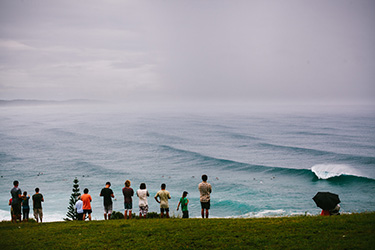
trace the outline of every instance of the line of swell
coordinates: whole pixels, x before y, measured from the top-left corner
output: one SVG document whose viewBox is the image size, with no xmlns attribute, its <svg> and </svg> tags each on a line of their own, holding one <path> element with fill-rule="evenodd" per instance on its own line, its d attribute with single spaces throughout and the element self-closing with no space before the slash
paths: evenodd
<svg viewBox="0 0 375 250">
<path fill-rule="evenodd" d="M 362 164 L 375 164 L 375 157 L 367 156 L 363 156 L 346 154 L 336 153 L 328 151 L 319 150 L 306 148 L 289 146 L 278 145 L 274 144 L 266 143 L 261 143 L 257 145 L 259 145 L 263 147 L 270 148 L 277 150 L 285 151 L 293 153 L 303 153 L 308 155 L 317 156 L 331 156 L 336 158 L 340 158 L 343 161 L 356 161 L 361 163 Z"/>
<path fill-rule="evenodd" d="M 198 164 L 206 166 L 215 166 L 215 168 L 219 167 L 223 169 L 238 171 L 244 171 L 252 173 L 259 172 L 264 172 L 269 173 L 275 175 L 275 174 L 289 176 L 296 176 L 294 177 L 303 176 L 310 178 L 314 181 L 319 181 L 318 177 L 309 169 L 302 169 L 284 168 L 271 166 L 250 164 L 231 160 L 212 157 L 200 153 L 182 149 L 179 149 L 171 146 L 163 145 L 159 145 L 162 149 L 178 153 L 182 157 L 186 157 L 190 161 L 195 161 L 195 164 Z M 375 180 L 367 177 L 362 176 L 346 175 L 342 175 L 327 179 L 328 181 L 335 182 L 347 182 L 364 181 L 375 182 Z"/>
</svg>

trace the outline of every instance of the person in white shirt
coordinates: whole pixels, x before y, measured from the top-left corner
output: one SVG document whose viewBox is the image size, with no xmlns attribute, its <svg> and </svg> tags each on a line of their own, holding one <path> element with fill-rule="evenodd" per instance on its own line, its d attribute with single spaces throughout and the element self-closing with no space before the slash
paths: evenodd
<svg viewBox="0 0 375 250">
<path fill-rule="evenodd" d="M 77 213 L 77 219 L 79 220 L 83 220 L 83 203 L 79 195 L 78 200 L 75 205 Z"/>
<path fill-rule="evenodd" d="M 139 218 L 146 218 L 148 210 L 148 205 L 147 198 L 149 195 L 149 194 L 146 188 L 146 184 L 145 183 L 141 183 L 140 186 L 140 188 L 136 193 L 139 198 L 139 210 L 140 208 Z"/>
<path fill-rule="evenodd" d="M 207 179 L 208 179 L 207 175 L 202 175 L 202 181 L 198 186 L 198 188 L 200 192 L 201 212 L 201 215 L 203 219 L 205 214 L 206 216 L 207 219 L 209 215 L 210 203 L 210 195 L 212 191 L 212 189 L 211 184 L 207 183 Z"/>
</svg>

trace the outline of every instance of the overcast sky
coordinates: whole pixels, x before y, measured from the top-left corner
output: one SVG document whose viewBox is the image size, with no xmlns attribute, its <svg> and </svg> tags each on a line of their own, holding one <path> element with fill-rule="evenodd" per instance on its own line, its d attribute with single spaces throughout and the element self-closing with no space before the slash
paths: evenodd
<svg viewBox="0 0 375 250">
<path fill-rule="evenodd" d="M 179 1 L 171 0 L 158 1 L 82 0 L 0 0 L 0 99 L 36 99 L 61 100 L 82 98 L 89 99 L 145 101 L 201 101 L 224 102 L 273 101 L 370 102 L 375 100 L 375 0 L 273 0 L 248 0 L 244 1 L 200 0 Z"/>
</svg>

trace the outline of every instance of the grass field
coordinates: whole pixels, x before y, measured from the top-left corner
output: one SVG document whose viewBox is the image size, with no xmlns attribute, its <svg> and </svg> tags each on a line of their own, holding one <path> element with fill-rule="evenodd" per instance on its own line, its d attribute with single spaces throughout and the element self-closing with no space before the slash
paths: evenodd
<svg viewBox="0 0 375 250">
<path fill-rule="evenodd" d="M 119 220 L 83 222 L 74 221 L 70 222 L 58 222 L 38 224 L 34 222 L 14 224 L 7 222 L 0 222 L 1 237 L 0 244 L 1 249 L 375 249 L 375 213 L 365 213 L 327 217 L 317 216 L 307 216 L 251 219 L 146 219 Z"/>
</svg>

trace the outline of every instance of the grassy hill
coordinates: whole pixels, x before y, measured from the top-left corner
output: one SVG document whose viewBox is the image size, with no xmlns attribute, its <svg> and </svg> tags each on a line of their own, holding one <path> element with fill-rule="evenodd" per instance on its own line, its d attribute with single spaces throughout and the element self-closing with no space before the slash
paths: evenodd
<svg viewBox="0 0 375 250">
<path fill-rule="evenodd" d="M 38 224 L 34 222 L 14 224 L 7 222 L 0 222 L 1 239 L 0 244 L 1 249 L 375 249 L 375 213 L 363 213 L 357 214 L 326 217 L 318 216 L 307 216 L 272 218 L 248 219 L 147 219 L 119 220 L 83 222 L 59 222 Z"/>
</svg>

